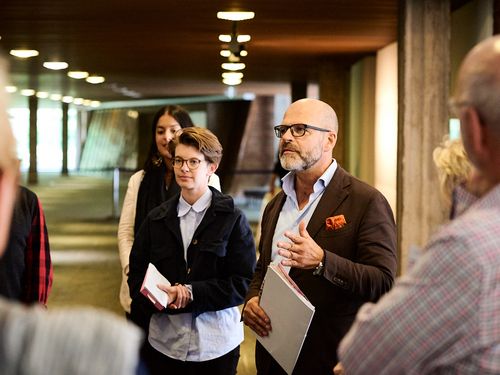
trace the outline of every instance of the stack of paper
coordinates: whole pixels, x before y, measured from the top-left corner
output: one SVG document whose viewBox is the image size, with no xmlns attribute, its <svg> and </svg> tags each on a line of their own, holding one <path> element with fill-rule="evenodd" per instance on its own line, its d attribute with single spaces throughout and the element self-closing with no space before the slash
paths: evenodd
<svg viewBox="0 0 500 375">
<path fill-rule="evenodd" d="M 162 275 L 152 263 L 149 263 L 141 288 L 141 293 L 150 299 L 157 309 L 162 310 L 168 305 L 168 294 L 157 287 L 158 284 L 164 284 L 170 286 L 170 282 Z"/>
<path fill-rule="evenodd" d="M 287 373 L 291 374 L 296 363 L 316 308 L 311 304 L 283 268 L 280 264 L 271 264 L 268 268 L 264 281 L 262 292 L 260 299 L 260 305 L 269 317 L 271 322 L 272 330 L 269 335 L 265 337 L 261 337 L 257 335 L 257 339 L 266 349 Z"/>
</svg>

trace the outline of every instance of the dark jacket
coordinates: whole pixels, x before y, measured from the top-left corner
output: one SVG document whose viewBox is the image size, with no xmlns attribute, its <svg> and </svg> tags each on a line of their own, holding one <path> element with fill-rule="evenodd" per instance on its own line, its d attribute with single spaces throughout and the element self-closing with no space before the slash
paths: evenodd
<svg viewBox="0 0 500 375">
<path fill-rule="evenodd" d="M 315 307 L 315 313 L 295 368 L 293 374 L 330 374 L 337 361 L 336 347 L 350 327 L 360 306 L 364 303 L 370 301 L 374 302 L 392 287 L 396 272 L 396 228 L 391 208 L 382 194 L 372 187 L 353 177 L 339 166 L 319 202 L 306 228 L 309 234 L 326 253 L 324 276 L 313 276 L 313 270 L 292 268 L 289 274 Z M 271 260 L 272 241 L 278 218 L 286 198 L 285 193 L 281 192 L 266 206 L 262 219 L 261 236 L 259 245 L 260 255 L 255 274 L 246 299 L 258 295 L 268 265 Z M 257 343 L 256 354 L 256 363 L 259 374 L 267 374 L 272 357 Z M 347 223 L 337 230 L 329 230 L 325 222 L 327 218 L 343 214 Z"/>
<path fill-rule="evenodd" d="M 220 310 L 242 304 L 255 268 L 256 255 L 253 236 L 247 220 L 243 213 L 235 207 L 232 198 L 210 187 L 212 194 L 212 201 L 194 234 L 187 252 L 187 263 L 184 258 L 184 251 L 177 210 L 180 193 L 176 196 L 152 210 L 139 230 L 133 245 L 130 256 L 130 267 L 128 281 L 132 300 L 131 311 L 132 320 L 145 328 L 153 312 L 158 312 L 150 301 L 139 292 L 149 263 L 153 263 L 162 274 L 173 284 L 191 284 L 194 300 L 184 309 L 175 310 L 165 309 L 164 313 L 173 313 L 191 312 L 196 316 L 204 312 Z"/>
</svg>

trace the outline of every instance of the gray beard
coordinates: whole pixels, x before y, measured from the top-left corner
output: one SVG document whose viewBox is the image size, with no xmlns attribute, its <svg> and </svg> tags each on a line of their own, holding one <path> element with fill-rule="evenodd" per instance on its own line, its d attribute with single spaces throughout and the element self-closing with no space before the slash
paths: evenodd
<svg viewBox="0 0 500 375">
<path fill-rule="evenodd" d="M 304 155 L 297 153 L 287 156 L 280 155 L 280 161 L 282 166 L 285 170 L 292 171 L 301 171 L 306 170 L 312 167 L 321 157 L 321 149 L 315 148 L 309 153 Z"/>
</svg>

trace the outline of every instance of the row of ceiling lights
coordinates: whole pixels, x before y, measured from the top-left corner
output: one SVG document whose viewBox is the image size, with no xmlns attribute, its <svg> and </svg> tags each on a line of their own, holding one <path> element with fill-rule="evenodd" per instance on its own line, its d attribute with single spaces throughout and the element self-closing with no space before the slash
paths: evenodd
<svg viewBox="0 0 500 375">
<path fill-rule="evenodd" d="M 77 98 L 67 95 L 63 95 L 56 93 L 51 93 L 43 91 L 37 91 L 33 89 L 21 89 L 20 94 L 24 96 L 35 96 L 42 99 L 50 99 L 54 101 L 60 101 L 66 103 L 72 103 L 75 105 L 79 105 L 96 108 L 100 106 L 100 101 L 81 98 Z M 103 83 L 105 80 L 104 76 L 92 75 L 85 71 L 68 71 L 67 74 L 70 78 L 77 79 L 85 79 L 88 83 L 95 84 Z M 39 56 L 39 51 L 32 49 L 12 49 L 9 53 L 13 56 L 24 59 Z M 69 68 L 69 63 L 62 61 L 46 61 L 42 63 L 44 67 L 51 70 L 63 70 Z M 9 93 L 14 93 L 18 91 L 17 86 L 5 86 L 5 91 Z"/>
<path fill-rule="evenodd" d="M 68 71 L 67 74 L 70 78 L 77 79 L 85 79 L 89 83 L 94 84 L 98 84 L 102 83 L 106 80 L 103 76 L 95 75 L 91 75 L 85 71 Z M 25 59 L 38 56 L 39 54 L 38 50 L 22 49 L 14 49 L 10 50 L 10 54 L 16 57 Z M 43 66 L 48 69 L 53 70 L 63 70 L 69 68 L 69 63 L 62 61 L 47 61 L 43 62 Z"/>
<path fill-rule="evenodd" d="M 241 57 L 245 57 L 249 54 L 246 49 L 245 43 L 251 40 L 251 35 L 239 35 L 237 31 L 237 22 L 254 18 L 255 14 L 254 12 L 246 11 L 231 11 L 229 12 L 218 12 L 216 16 L 220 19 L 233 21 L 231 34 L 223 34 L 219 35 L 219 40 L 225 44 L 220 52 L 220 56 L 227 58 L 227 62 L 223 63 L 221 66 L 224 71 L 222 74 L 222 81 L 224 84 L 232 86 L 242 83 L 243 73 L 241 70 L 245 69 L 246 65 L 241 61 Z"/>
</svg>

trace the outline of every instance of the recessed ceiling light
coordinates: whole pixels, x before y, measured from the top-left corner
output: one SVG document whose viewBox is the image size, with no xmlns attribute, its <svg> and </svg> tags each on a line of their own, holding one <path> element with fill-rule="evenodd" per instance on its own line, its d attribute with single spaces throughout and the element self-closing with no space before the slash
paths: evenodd
<svg viewBox="0 0 500 375">
<path fill-rule="evenodd" d="M 217 12 L 217 18 L 226 20 L 235 21 L 240 21 L 244 20 L 253 19 L 255 15 L 255 13 L 254 12 L 246 11 L 220 11 L 222 12 Z"/>
<path fill-rule="evenodd" d="M 45 68 L 53 70 L 62 70 L 68 68 L 68 63 L 60 61 L 54 61 L 52 62 L 44 62 L 43 65 Z"/>
<path fill-rule="evenodd" d="M 87 82 L 93 84 L 99 84 L 104 82 L 105 80 L 105 78 L 101 76 L 90 76 L 86 78 L 86 80 Z"/>
<path fill-rule="evenodd" d="M 84 99 L 82 98 L 74 98 L 73 103 L 73 104 L 78 105 L 83 105 L 84 101 Z"/>
<path fill-rule="evenodd" d="M 47 92 L 42 91 L 38 91 L 36 94 L 37 97 L 40 98 L 44 99 L 49 97 L 49 93 Z"/>
<path fill-rule="evenodd" d="M 91 100 L 87 99 L 84 99 L 83 104 L 85 106 L 90 106 L 91 104 Z"/>
<path fill-rule="evenodd" d="M 71 78 L 78 79 L 83 79 L 88 77 L 89 75 L 89 73 L 85 71 L 70 71 L 66 74 Z"/>
<path fill-rule="evenodd" d="M 31 96 L 35 95 L 35 90 L 31 89 L 25 89 L 21 90 L 21 95 L 26 96 Z"/>
<path fill-rule="evenodd" d="M 62 102 L 67 103 L 72 103 L 74 99 L 72 96 L 63 96 L 61 100 Z"/>
<path fill-rule="evenodd" d="M 226 50 L 222 50 L 221 49 L 220 54 L 222 57 L 226 57 L 226 58 L 230 56 L 231 54 L 231 52 L 230 51 L 225 49 Z"/>
<path fill-rule="evenodd" d="M 225 63 L 221 64 L 221 67 L 226 70 L 235 71 L 244 69 L 247 66 L 243 63 Z"/>
<path fill-rule="evenodd" d="M 101 102 L 99 101 L 91 101 L 91 102 L 90 106 L 95 108 L 100 106 Z"/>
<path fill-rule="evenodd" d="M 9 93 L 13 93 L 17 91 L 17 87 L 15 86 L 6 86 L 5 89 L 5 91 Z"/>
<path fill-rule="evenodd" d="M 57 101 L 61 100 L 62 96 L 63 95 L 59 94 L 53 93 L 55 94 L 51 94 L 50 97 L 51 100 Z"/>
<path fill-rule="evenodd" d="M 246 57 L 248 55 L 248 51 L 244 49 L 240 51 L 240 56 L 242 57 Z"/>
<path fill-rule="evenodd" d="M 12 49 L 11 51 L 10 49 L 10 54 L 17 57 L 22 58 L 27 58 L 37 56 L 39 55 L 39 52 L 37 50 L 21 49 Z"/>
</svg>

